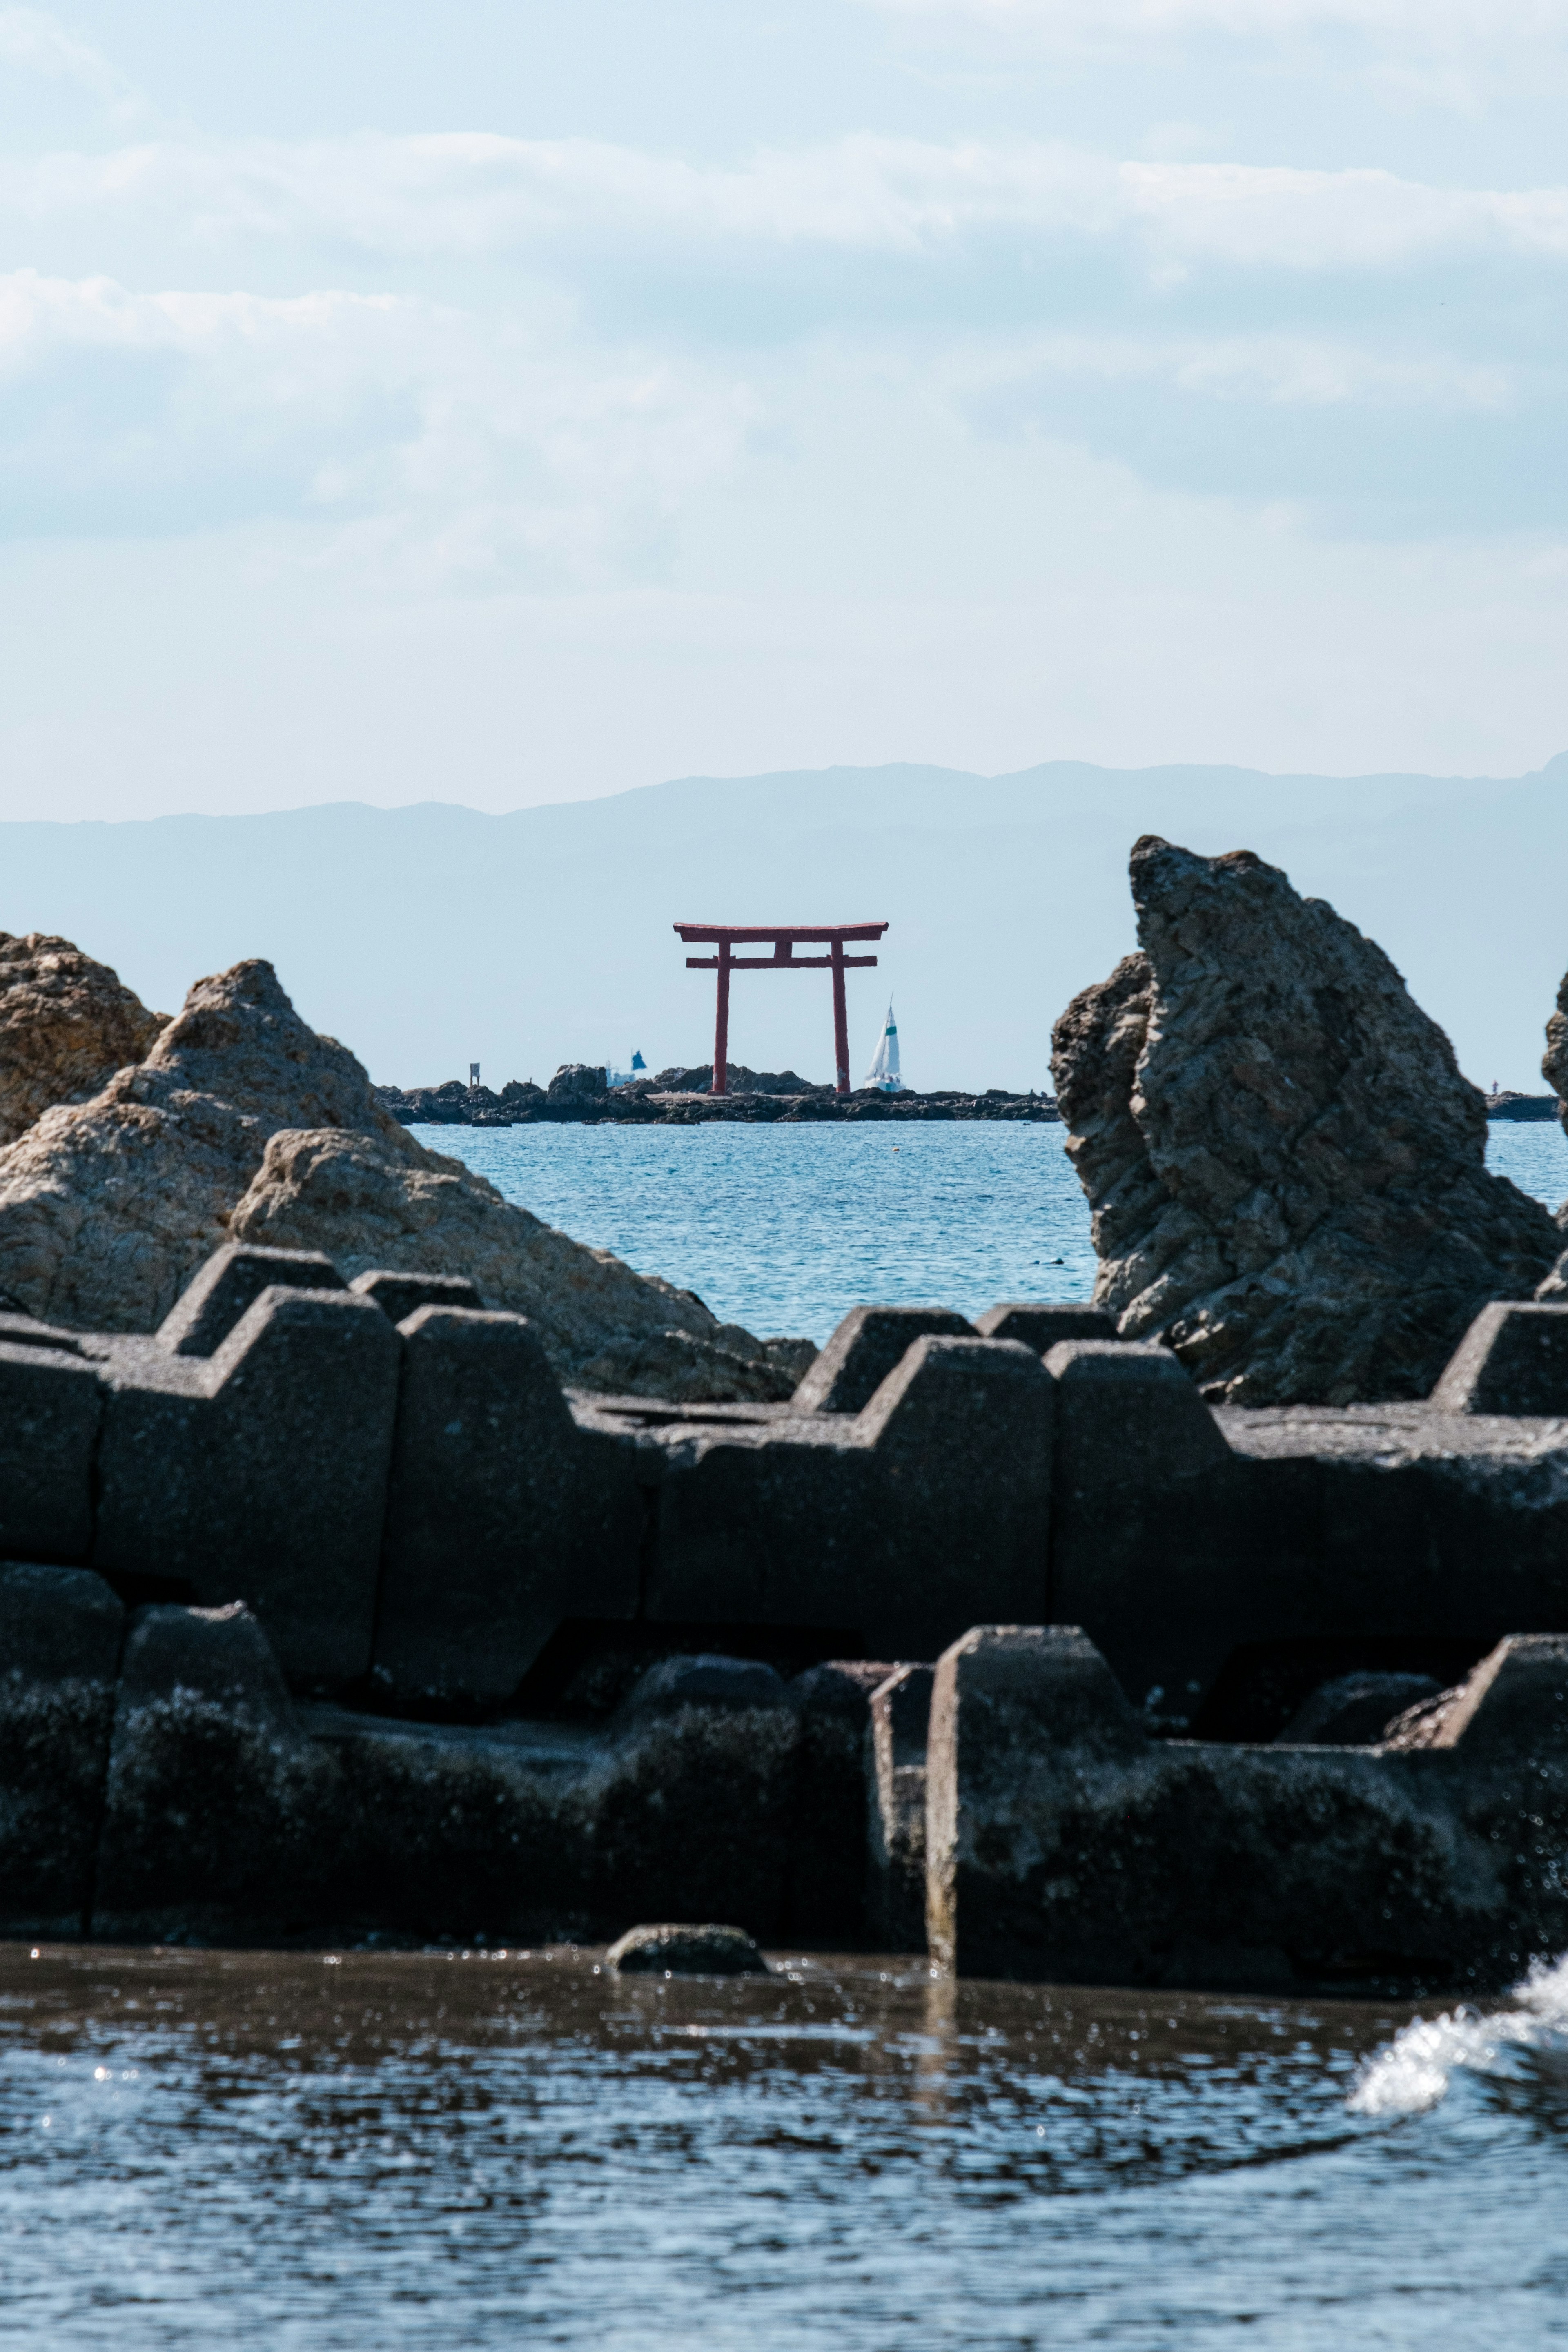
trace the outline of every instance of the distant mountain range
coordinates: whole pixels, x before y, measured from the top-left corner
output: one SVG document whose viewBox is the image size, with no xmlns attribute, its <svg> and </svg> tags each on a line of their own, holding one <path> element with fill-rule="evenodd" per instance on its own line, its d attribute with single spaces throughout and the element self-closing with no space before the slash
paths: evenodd
<svg viewBox="0 0 1568 2352">
<path fill-rule="evenodd" d="M 1252 847 L 1379 940 L 1451 1037 L 1471 1078 L 1538 1092 L 1542 1028 L 1568 961 L 1568 752 L 1531 775 L 1506 781 L 1394 775 L 1331 779 L 1191 766 L 1122 772 L 1061 761 L 996 778 L 916 765 L 679 780 L 600 800 L 544 805 L 498 817 L 437 802 L 384 811 L 351 802 L 252 816 L 0 825 L 0 929 L 59 931 L 115 967 L 150 1004 L 174 1011 L 193 979 L 251 954 L 269 957 L 307 1019 L 352 1045 L 377 1081 L 437 1085 L 480 1061 L 486 1082 L 547 1077 L 563 1061 L 697 1063 L 711 1057 L 712 979 L 686 970 L 674 920 L 889 920 L 879 970 L 850 977 L 851 1055 L 857 1079 L 869 1061 L 889 992 L 896 999 L 907 1080 L 917 1087 L 1047 1086 L 1050 1024 L 1079 987 L 1103 975 L 1135 943 L 1124 860 L 1136 835 L 1155 831 L 1203 852 Z M 826 973 L 737 978 L 729 1045 L 731 1059 L 829 1077 L 833 1031 Z"/>
</svg>

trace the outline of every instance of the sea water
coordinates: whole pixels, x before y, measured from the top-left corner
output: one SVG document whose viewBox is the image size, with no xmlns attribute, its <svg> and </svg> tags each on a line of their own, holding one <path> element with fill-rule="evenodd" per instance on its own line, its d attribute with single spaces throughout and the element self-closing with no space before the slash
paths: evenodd
<svg viewBox="0 0 1568 2352">
<path fill-rule="evenodd" d="M 823 1342 L 849 1308 L 860 1303 L 936 1303 L 972 1316 L 1004 1299 L 1079 1300 L 1091 1295 L 1095 1268 L 1088 1207 L 1057 1123 L 979 1122 L 890 1124 L 532 1125 L 496 1129 L 424 1126 L 414 1130 L 432 1149 L 457 1156 L 551 1224 L 697 1293 L 717 1315 L 763 1335 L 787 1334 Z M 1488 1164 L 1554 1208 L 1568 1195 L 1568 1143 L 1557 1123 L 1490 1125 Z"/>
<path fill-rule="evenodd" d="M 614 1980 L 590 1951 L 281 1954 L 28 1948 L 0 1947 L 0 2344 L 123 2352 L 207 2352 L 225 2343 L 279 2352 L 456 2352 L 526 2345 L 608 2352 L 1529 2352 L 1568 2336 L 1568 1981 L 1542 1969 L 1518 2000 L 1415 2020 L 1405 2007 L 937 1981 L 915 1960 L 777 1953 L 768 1980 Z"/>
</svg>

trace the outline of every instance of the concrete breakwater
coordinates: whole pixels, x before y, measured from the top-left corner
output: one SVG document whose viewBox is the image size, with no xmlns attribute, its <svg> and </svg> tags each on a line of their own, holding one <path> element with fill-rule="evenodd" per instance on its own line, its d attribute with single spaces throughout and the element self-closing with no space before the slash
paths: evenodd
<svg viewBox="0 0 1568 2352">
<path fill-rule="evenodd" d="M 689 1406 L 563 1391 L 525 1318 L 484 1312 L 458 1280 L 369 1273 L 349 1288 L 322 1256 L 230 1246 L 213 1257 L 152 1338 L 64 1331 L 20 1316 L 0 1321 L 1 1923 L 10 1934 L 176 1938 L 613 1936 L 637 1917 L 726 1917 L 759 1937 L 921 1943 L 950 1970 L 1149 1983 L 1495 1985 L 1568 1937 L 1568 1308 L 1489 1307 L 1425 1404 L 1269 1412 L 1208 1407 L 1167 1349 L 1116 1340 L 1092 1308 L 1003 1306 L 973 1322 L 935 1309 L 858 1309 L 784 1404 Z M 1415 1675 L 1439 1696 L 1347 1743 L 1331 1687 L 1312 1737 L 1301 1706 L 1351 1675 L 1401 1710 Z"/>
</svg>

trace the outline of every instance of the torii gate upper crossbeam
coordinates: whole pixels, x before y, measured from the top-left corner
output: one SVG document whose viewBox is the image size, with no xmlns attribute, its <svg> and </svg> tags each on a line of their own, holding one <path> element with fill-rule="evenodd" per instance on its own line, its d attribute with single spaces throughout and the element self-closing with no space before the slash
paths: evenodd
<svg viewBox="0 0 1568 2352">
<path fill-rule="evenodd" d="M 831 970 L 833 975 L 837 1089 L 841 1094 L 850 1091 L 845 971 L 877 965 L 876 955 L 847 956 L 845 942 L 879 940 L 889 927 L 886 921 L 843 925 L 783 925 L 741 926 L 676 922 L 673 929 L 687 943 L 716 943 L 718 955 L 709 958 L 688 957 L 687 968 L 714 970 L 717 974 L 716 1031 L 711 1093 L 726 1094 L 730 974 L 734 970 Z M 739 957 L 732 952 L 735 945 L 773 941 L 772 956 Z M 796 943 L 826 945 L 826 955 L 798 957 L 794 952 Z"/>
</svg>

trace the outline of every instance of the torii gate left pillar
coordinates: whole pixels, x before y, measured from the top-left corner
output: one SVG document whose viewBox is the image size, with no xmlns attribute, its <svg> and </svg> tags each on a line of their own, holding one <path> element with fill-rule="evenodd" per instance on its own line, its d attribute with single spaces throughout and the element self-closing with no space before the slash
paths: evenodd
<svg viewBox="0 0 1568 2352">
<path fill-rule="evenodd" d="M 721 1096 L 727 1092 L 730 977 L 733 970 L 831 970 L 833 977 L 836 1084 L 838 1094 L 850 1092 L 847 1005 L 844 974 L 848 968 L 876 967 L 876 955 L 847 955 L 845 942 L 879 940 L 889 926 L 886 921 L 838 926 L 722 926 L 677 922 L 674 930 L 687 943 L 712 942 L 719 951 L 711 958 L 687 957 L 687 968 L 714 970 L 717 975 L 715 1043 L 711 1092 Z M 772 956 L 736 956 L 735 945 L 772 941 Z M 817 943 L 827 946 L 826 955 L 795 956 L 796 944 Z"/>
</svg>

